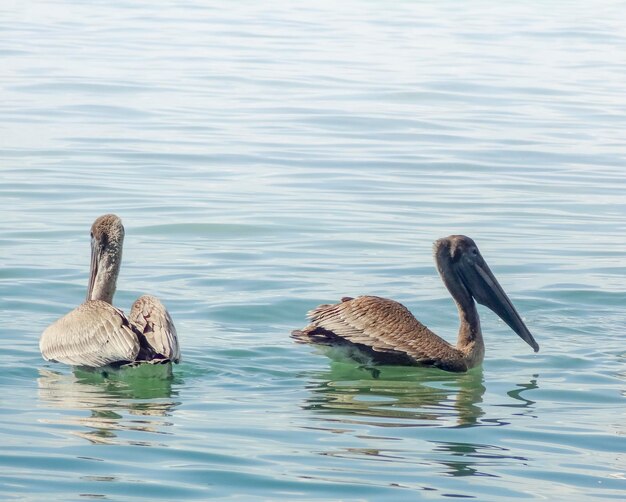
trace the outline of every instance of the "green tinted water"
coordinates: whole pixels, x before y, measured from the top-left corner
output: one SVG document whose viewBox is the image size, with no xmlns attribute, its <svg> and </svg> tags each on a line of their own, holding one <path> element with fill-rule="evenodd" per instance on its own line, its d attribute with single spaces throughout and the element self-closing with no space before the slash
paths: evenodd
<svg viewBox="0 0 626 502">
<path fill-rule="evenodd" d="M 3 100 L 0 104 L 0 356 L 0 497 L 4 500 L 207 500 L 399 500 L 469 498 L 480 500 L 622 500 L 626 495 L 626 199 L 623 53 L 626 49 L 626 19 L 619 3 L 496 5 L 492 3 L 327 3 L 282 5 L 133 2 L 80 3 L 61 1 L 0 5 Z M 456 311 L 432 264 L 431 242 L 453 232 L 472 236 L 542 348 L 536 355 L 490 311 L 480 308 L 487 349 L 484 366 L 462 376 L 417 368 L 380 368 L 379 374 L 356 364 L 332 361 L 315 349 L 291 343 L 288 332 L 304 325 L 306 310 L 345 295 L 374 294 L 401 300 L 427 325 L 448 340 L 455 339 Z M 126 223 L 124 260 L 115 303 L 126 310 L 140 293 L 154 293 L 166 303 L 177 325 L 185 359 L 171 378 L 104 378 L 42 361 L 37 344 L 42 329 L 83 300 L 88 277 L 90 224 L 104 212 L 116 212 Z"/>
</svg>

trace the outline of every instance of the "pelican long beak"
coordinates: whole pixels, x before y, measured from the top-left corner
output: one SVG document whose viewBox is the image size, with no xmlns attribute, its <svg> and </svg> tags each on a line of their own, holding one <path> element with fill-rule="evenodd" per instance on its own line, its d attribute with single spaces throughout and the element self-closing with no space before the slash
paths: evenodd
<svg viewBox="0 0 626 502">
<path fill-rule="evenodd" d="M 466 287 L 477 302 L 489 308 L 495 313 L 521 338 L 533 348 L 534 352 L 538 352 L 539 346 L 526 326 L 510 300 L 483 259 L 478 263 L 462 262 L 458 264 L 458 271 Z"/>
<path fill-rule="evenodd" d="M 98 271 L 98 263 L 101 250 L 99 244 L 96 240 L 92 238 L 91 243 L 91 254 L 90 275 L 87 292 L 86 300 L 88 301 L 91 299 L 96 278 Z"/>
</svg>

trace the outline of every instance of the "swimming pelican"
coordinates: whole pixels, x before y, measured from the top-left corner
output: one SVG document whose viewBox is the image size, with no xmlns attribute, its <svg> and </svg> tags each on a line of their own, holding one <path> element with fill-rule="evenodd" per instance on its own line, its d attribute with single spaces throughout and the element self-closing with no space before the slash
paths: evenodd
<svg viewBox="0 0 626 502">
<path fill-rule="evenodd" d="M 457 305 L 460 321 L 457 344 L 453 346 L 435 334 L 413 316 L 406 307 L 395 301 L 374 296 L 344 297 L 339 304 L 322 304 L 308 313 L 311 324 L 301 330 L 292 331 L 292 337 L 298 342 L 347 347 L 370 358 L 374 363 L 431 366 L 449 371 L 462 372 L 481 364 L 485 351 L 478 313 L 474 300 L 492 310 L 514 331 L 537 352 L 540 348 L 485 262 L 473 240 L 463 235 L 452 235 L 435 241 L 434 255 L 438 270 L 443 281 Z"/>
<path fill-rule="evenodd" d="M 107 366 L 117 367 L 142 363 L 160 364 L 170 362 L 179 363 L 180 351 L 175 327 L 169 314 L 160 301 L 153 296 L 145 295 L 137 299 L 132 307 L 129 318 L 120 310 L 112 306 L 112 302 L 121 263 L 124 229 L 120 218 L 112 214 L 107 214 L 96 219 L 91 228 L 91 269 L 86 301 L 82 304 L 47 327 L 40 338 L 40 349 L 44 359 L 76 366 L 97 368 Z"/>
</svg>

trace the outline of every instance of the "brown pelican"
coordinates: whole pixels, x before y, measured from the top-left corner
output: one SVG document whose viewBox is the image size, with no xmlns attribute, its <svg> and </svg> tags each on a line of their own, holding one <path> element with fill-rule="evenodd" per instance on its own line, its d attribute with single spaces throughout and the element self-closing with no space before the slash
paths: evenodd
<svg viewBox="0 0 626 502">
<path fill-rule="evenodd" d="M 121 264 L 124 229 L 120 218 L 112 214 L 107 214 L 96 219 L 91 228 L 91 269 L 86 301 L 82 304 L 47 327 L 40 338 L 40 349 L 44 359 L 76 366 L 97 368 L 106 366 L 117 367 L 142 363 L 160 364 L 170 362 L 180 362 L 180 352 L 176 331 L 171 317 L 160 301 L 153 296 L 145 295 L 137 299 L 133 305 L 129 317 L 111 304 L 116 288 L 116 282 Z"/>
<path fill-rule="evenodd" d="M 413 316 L 406 307 L 395 301 L 374 296 L 346 297 L 336 304 L 319 306 L 308 313 L 311 324 L 301 330 L 292 331 L 292 337 L 298 342 L 347 347 L 359 355 L 363 354 L 375 363 L 432 366 L 449 371 L 462 372 L 481 364 L 484 356 L 484 345 L 478 313 L 474 300 L 495 312 L 503 321 L 537 352 L 540 348 L 490 270 L 473 240 L 463 235 L 453 235 L 437 240 L 434 245 L 434 255 L 438 270 L 443 281 L 457 305 L 460 321 L 457 344 L 453 346 L 435 334 Z"/>
</svg>

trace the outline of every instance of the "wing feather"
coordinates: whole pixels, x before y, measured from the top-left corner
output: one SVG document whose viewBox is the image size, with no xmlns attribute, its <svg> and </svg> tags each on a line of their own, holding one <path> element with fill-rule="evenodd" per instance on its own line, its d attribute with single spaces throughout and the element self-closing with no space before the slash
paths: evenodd
<svg viewBox="0 0 626 502">
<path fill-rule="evenodd" d="M 417 320 L 406 307 L 395 301 L 374 296 L 362 296 L 331 305 L 321 305 L 307 314 L 312 324 L 304 329 L 305 333 L 320 328 L 331 332 L 335 335 L 352 343 L 363 345 L 379 352 L 400 353 L 407 354 L 416 364 L 438 360 L 456 361 L 462 359 L 460 352 Z"/>
<path fill-rule="evenodd" d="M 137 299 L 131 308 L 130 317 L 131 322 L 145 337 L 148 343 L 156 353 L 176 363 L 180 362 L 180 349 L 178 341 L 177 334 L 173 321 L 169 313 L 162 303 L 155 296 L 145 295 Z"/>
<path fill-rule="evenodd" d="M 98 367 L 119 362 L 134 361 L 139 351 L 139 341 L 122 311 L 103 301 L 96 300 L 85 302 L 49 326 L 42 334 L 40 341 L 40 349 L 44 359 L 77 366 Z"/>
</svg>

